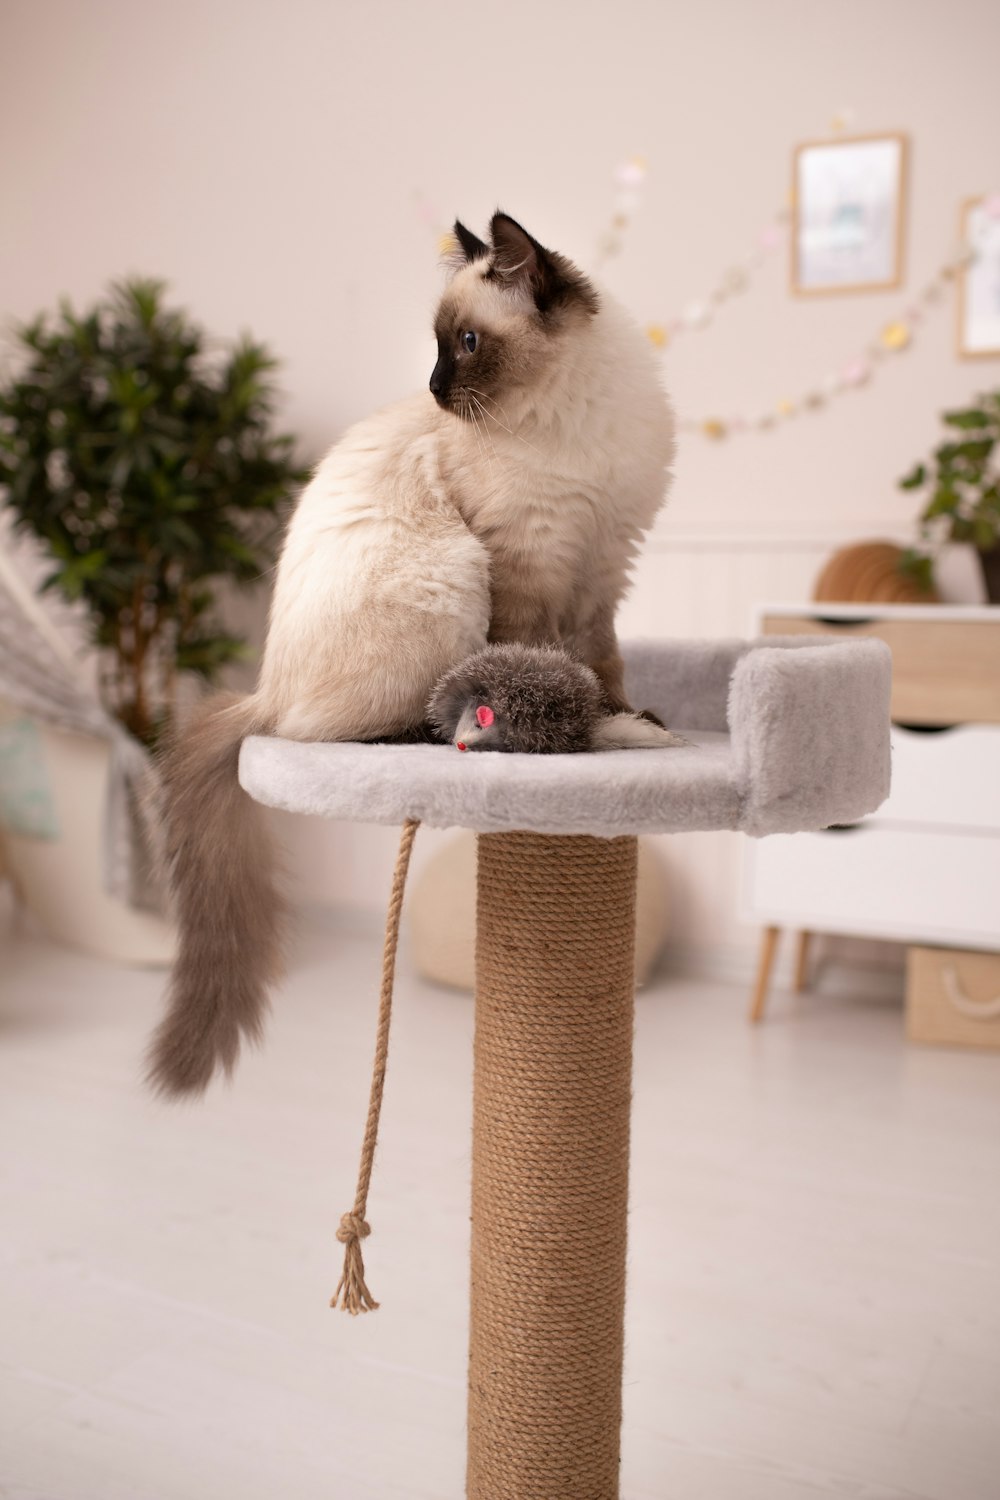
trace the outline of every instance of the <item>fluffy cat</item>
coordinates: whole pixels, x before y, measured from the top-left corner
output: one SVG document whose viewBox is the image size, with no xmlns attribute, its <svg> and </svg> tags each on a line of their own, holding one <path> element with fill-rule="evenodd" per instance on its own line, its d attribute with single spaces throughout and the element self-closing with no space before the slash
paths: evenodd
<svg viewBox="0 0 1000 1500">
<path fill-rule="evenodd" d="M 164 820 L 181 943 L 165 1016 L 152 1042 L 149 1076 L 154 1087 L 169 1094 L 202 1091 L 218 1066 L 230 1073 L 243 1040 L 259 1038 L 267 1004 L 266 987 L 278 968 L 281 909 L 266 832 L 237 778 L 238 750 L 244 736 L 260 731 L 302 740 L 376 739 L 420 726 L 433 688 L 442 674 L 488 642 L 562 645 L 595 672 L 608 713 L 628 712 L 613 624 L 638 541 L 663 501 L 673 446 L 672 420 L 648 342 L 623 310 L 562 256 L 544 248 L 507 214 L 495 214 L 487 244 L 456 223 L 460 257 L 435 316 L 438 355 L 427 394 L 398 404 L 351 428 L 322 461 L 292 515 L 280 558 L 258 688 L 247 699 L 217 698 L 206 703 L 163 760 Z"/>
</svg>

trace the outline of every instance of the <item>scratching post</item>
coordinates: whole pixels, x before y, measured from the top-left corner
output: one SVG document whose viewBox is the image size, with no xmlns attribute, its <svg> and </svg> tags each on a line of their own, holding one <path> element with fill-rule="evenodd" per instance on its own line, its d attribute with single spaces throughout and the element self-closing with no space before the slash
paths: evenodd
<svg viewBox="0 0 1000 1500">
<path fill-rule="evenodd" d="M 615 1500 L 618 1495 L 633 1007 L 637 838 L 565 837 L 515 832 L 479 837 L 476 1017 L 472 1170 L 472 1252 L 467 1495 L 470 1500 Z"/>
<path fill-rule="evenodd" d="M 889 792 L 891 656 L 882 641 L 799 637 L 751 642 L 666 642 L 626 647 L 626 693 L 690 738 L 690 748 L 570 755 L 460 754 L 429 744 L 303 744 L 253 736 L 241 747 L 240 782 L 259 801 L 288 810 L 372 822 L 473 828 L 479 835 L 468 1485 L 468 1500 L 618 1500 L 632 1013 L 636 834 L 736 828 L 755 836 L 819 829 L 856 821 L 877 808 Z M 368 1149 L 354 1213 L 345 1217 L 348 1306 L 367 1306 L 360 1259 Z"/>
</svg>

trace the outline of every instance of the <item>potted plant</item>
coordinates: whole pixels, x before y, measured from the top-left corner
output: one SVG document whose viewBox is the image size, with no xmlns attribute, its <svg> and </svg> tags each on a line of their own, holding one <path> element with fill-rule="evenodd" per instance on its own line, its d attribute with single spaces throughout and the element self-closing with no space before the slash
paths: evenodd
<svg viewBox="0 0 1000 1500">
<path fill-rule="evenodd" d="M 919 517 L 923 544 L 906 552 L 901 567 L 929 583 L 933 564 L 928 547 L 949 542 L 972 544 L 979 557 L 988 601 L 1000 604 L 1000 469 L 994 457 L 1000 437 L 1000 390 L 980 395 L 971 406 L 943 413 L 943 420 L 953 431 L 926 462 L 918 462 L 900 482 L 900 488 L 923 492 L 927 500 Z"/>
<path fill-rule="evenodd" d="M 14 530 L 34 537 L 52 564 L 41 586 L 78 605 L 99 664 L 98 689 L 104 707 L 137 744 L 154 751 L 178 709 L 178 686 L 188 677 L 210 681 L 247 647 L 220 622 L 216 597 L 221 584 L 248 586 L 259 581 L 273 561 L 283 503 L 304 474 L 293 458 L 293 438 L 273 431 L 275 361 L 263 345 L 246 336 L 227 348 L 210 339 L 187 314 L 167 304 L 163 282 L 134 278 L 115 283 L 99 304 L 79 315 L 67 304 L 17 330 L 14 373 L 0 381 L 0 494 Z M 50 759 L 65 760 L 66 745 L 61 742 Z"/>
</svg>

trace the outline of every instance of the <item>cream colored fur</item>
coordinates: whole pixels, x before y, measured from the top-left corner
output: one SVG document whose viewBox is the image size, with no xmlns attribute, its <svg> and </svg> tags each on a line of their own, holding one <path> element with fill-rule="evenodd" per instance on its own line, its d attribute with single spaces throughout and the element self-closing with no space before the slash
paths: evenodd
<svg viewBox="0 0 1000 1500">
<path fill-rule="evenodd" d="M 623 713 L 600 719 L 591 732 L 590 743 L 594 750 L 653 748 L 673 748 L 690 744 L 684 738 L 642 717 Z"/>
<path fill-rule="evenodd" d="M 458 271 L 447 296 L 461 303 L 468 325 L 519 343 L 529 380 L 481 403 L 475 424 L 440 409 L 429 394 L 400 403 L 353 427 L 323 460 L 292 517 L 278 572 L 257 699 L 278 734 L 296 739 L 357 739 L 398 732 L 419 722 L 434 683 L 445 670 L 485 643 L 490 629 L 491 599 L 511 591 L 545 603 L 549 627 L 542 634 L 590 657 L 572 622 L 604 612 L 609 622 L 624 591 L 635 545 L 662 503 L 673 445 L 670 415 L 647 341 L 622 309 L 603 293 L 599 310 L 555 339 L 533 329 L 528 296 L 485 283 L 478 263 Z"/>
<path fill-rule="evenodd" d="M 489 619 L 488 554 L 461 518 L 440 474 L 441 415 L 429 395 L 401 403 L 353 427 L 321 463 L 292 517 L 278 570 L 258 694 L 278 734 L 295 739 L 365 739 L 393 733 L 420 723 L 436 678 L 485 641 Z"/>
</svg>

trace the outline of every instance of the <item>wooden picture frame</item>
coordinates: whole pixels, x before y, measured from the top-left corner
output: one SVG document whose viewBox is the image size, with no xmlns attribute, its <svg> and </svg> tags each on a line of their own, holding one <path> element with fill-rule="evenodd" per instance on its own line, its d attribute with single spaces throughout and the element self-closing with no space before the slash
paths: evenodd
<svg viewBox="0 0 1000 1500">
<path fill-rule="evenodd" d="M 886 132 L 871 135 L 845 136 L 805 143 L 796 148 L 793 157 L 791 259 L 791 290 L 798 296 L 812 296 L 886 290 L 898 287 L 902 281 L 905 201 L 907 188 L 908 140 L 902 133 Z"/>
<path fill-rule="evenodd" d="M 964 200 L 960 213 L 960 238 L 963 245 L 979 244 L 980 255 L 976 263 L 964 267 L 957 275 L 956 353 L 960 359 L 979 359 L 1000 358 L 1000 216 L 983 212 L 987 200 L 981 196 Z"/>
</svg>

